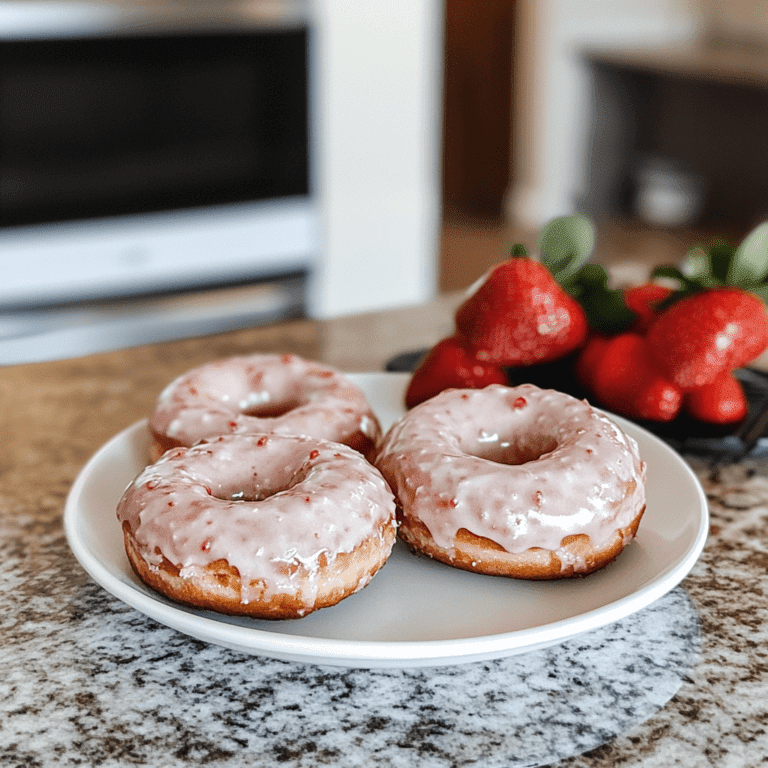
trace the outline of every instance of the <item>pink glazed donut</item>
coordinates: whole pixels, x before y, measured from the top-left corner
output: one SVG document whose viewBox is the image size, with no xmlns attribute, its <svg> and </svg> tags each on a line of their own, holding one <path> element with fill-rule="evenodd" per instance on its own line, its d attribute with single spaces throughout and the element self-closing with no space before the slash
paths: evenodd
<svg viewBox="0 0 768 768">
<path fill-rule="evenodd" d="M 645 467 L 634 439 L 624 433 L 615 423 L 586 403 L 566 394 L 529 385 L 514 387 L 492 385 L 480 390 L 450 389 L 415 407 L 387 432 L 375 464 L 394 490 L 400 521 L 399 536 L 413 548 L 450 565 L 472 571 L 528 579 L 552 579 L 589 574 L 613 560 L 634 536 L 645 508 Z"/>
<path fill-rule="evenodd" d="M 293 355 L 263 355 L 257 354 L 214 361 L 183 374 L 168 385 L 159 396 L 149 422 L 152 439 L 151 457 L 154 461 L 169 448 L 194 445 L 199 440 L 225 434 L 263 433 L 294 434 L 319 438 L 345 444 L 370 457 L 381 439 L 381 428 L 362 390 L 334 369 Z"/>
<path fill-rule="evenodd" d="M 390 554 L 396 535 L 395 506 L 392 494 L 379 472 L 357 452 L 343 445 L 306 437 L 274 435 L 227 435 L 186 448 L 170 449 L 160 460 L 144 469 L 127 489 L 116 507 L 128 558 L 139 578 L 153 589 L 178 602 L 223 613 L 271 619 L 297 618 L 332 604 L 365 587 Z"/>
</svg>

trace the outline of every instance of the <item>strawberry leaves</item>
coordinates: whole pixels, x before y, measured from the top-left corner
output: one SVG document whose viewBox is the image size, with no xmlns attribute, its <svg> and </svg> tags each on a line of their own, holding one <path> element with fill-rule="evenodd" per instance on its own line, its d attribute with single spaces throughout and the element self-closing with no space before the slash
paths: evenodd
<svg viewBox="0 0 768 768">
<path fill-rule="evenodd" d="M 743 287 L 762 284 L 768 274 L 768 221 L 752 230 L 737 248 L 727 268 L 726 281 L 731 284 Z"/>
<path fill-rule="evenodd" d="M 585 312 L 590 328 L 601 333 L 618 333 L 628 328 L 635 319 L 635 314 L 625 306 L 621 290 L 609 288 L 607 272 L 602 266 L 589 262 L 595 245 L 595 229 L 590 219 L 582 215 L 574 215 L 555 219 L 544 226 L 539 235 L 539 253 L 541 261 L 548 268 L 562 288 L 580 303 Z"/>
<path fill-rule="evenodd" d="M 573 215 L 554 219 L 546 224 L 539 233 L 538 246 L 541 261 L 550 271 L 563 288 L 570 293 L 569 284 L 573 282 L 582 267 L 587 263 L 593 251 L 595 242 L 595 231 L 590 219 L 582 215 Z"/>
<path fill-rule="evenodd" d="M 670 265 L 664 265 L 654 268 L 652 278 L 670 278 L 679 285 L 674 300 L 698 291 L 722 287 L 737 287 L 754 294 L 768 303 L 768 221 L 754 228 L 736 248 L 723 240 L 713 240 L 710 244 L 694 246 L 684 257 L 680 268 Z"/>
<path fill-rule="evenodd" d="M 636 318 L 636 314 L 625 305 L 623 290 L 609 288 L 608 275 L 604 267 L 596 264 L 587 264 L 580 269 L 571 285 L 571 292 L 584 309 L 590 328 L 600 333 L 613 334 L 622 332 L 630 327 Z"/>
</svg>

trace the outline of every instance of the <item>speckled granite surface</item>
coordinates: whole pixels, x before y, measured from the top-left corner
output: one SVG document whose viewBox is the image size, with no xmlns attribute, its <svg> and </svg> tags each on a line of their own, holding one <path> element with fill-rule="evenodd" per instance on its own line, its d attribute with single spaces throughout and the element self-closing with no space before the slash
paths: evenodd
<svg viewBox="0 0 768 768">
<path fill-rule="evenodd" d="M 692 459 L 709 497 L 713 528 L 702 558 L 681 585 L 648 608 L 624 620 L 547 649 L 499 661 L 431 669 L 349 670 L 267 660 L 204 644 L 161 626 L 116 600 L 90 581 L 67 547 L 60 517 L 67 491 L 86 459 L 109 437 L 144 414 L 162 385 L 178 372 L 207 359 L 246 350 L 291 351 L 352 369 L 378 369 L 402 345 L 403 323 L 418 323 L 423 335 L 437 336 L 435 313 L 409 314 L 318 324 L 306 322 L 34 366 L 0 369 L 0 394 L 8 442 L 0 466 L 0 766 L 185 766 L 205 763 L 214 766 L 534 766 L 765 766 L 768 748 L 768 461 L 753 461 L 714 470 Z M 378 330 L 363 350 L 346 343 L 363 322 Z"/>
</svg>

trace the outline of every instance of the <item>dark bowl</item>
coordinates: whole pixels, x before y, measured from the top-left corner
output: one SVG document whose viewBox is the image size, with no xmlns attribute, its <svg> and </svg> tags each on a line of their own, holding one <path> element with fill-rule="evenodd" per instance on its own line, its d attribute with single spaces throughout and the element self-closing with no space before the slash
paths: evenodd
<svg viewBox="0 0 768 768">
<path fill-rule="evenodd" d="M 768 454 L 768 374 L 755 369 L 743 368 L 735 372 L 742 384 L 749 404 L 748 416 L 741 422 L 724 426 L 705 423 L 683 414 L 670 422 L 664 423 L 640 420 L 632 420 L 659 437 L 680 452 L 703 455 L 719 459 L 734 461 L 744 457 Z M 511 384 L 533 383 L 543 388 L 551 388 L 566 392 L 580 398 L 588 398 L 588 393 L 577 383 L 573 374 L 574 357 L 570 356 L 554 362 L 520 369 L 511 369 L 507 371 Z M 412 372 L 427 350 L 420 349 L 403 352 L 391 358 L 386 365 L 386 370 L 393 372 Z"/>
</svg>

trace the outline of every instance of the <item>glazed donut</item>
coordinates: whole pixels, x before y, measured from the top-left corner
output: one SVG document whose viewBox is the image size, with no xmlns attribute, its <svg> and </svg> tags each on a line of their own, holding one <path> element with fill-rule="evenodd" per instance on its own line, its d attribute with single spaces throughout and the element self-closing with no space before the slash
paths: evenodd
<svg viewBox="0 0 768 768">
<path fill-rule="evenodd" d="M 214 361 L 187 372 L 170 383 L 159 396 L 149 422 L 152 439 L 151 457 L 154 461 L 169 448 L 193 445 L 200 440 L 226 434 L 263 433 L 294 434 L 324 439 L 347 445 L 370 457 L 381 437 L 381 428 L 362 391 L 335 369 L 305 360 L 293 354 L 241 356 Z"/>
<path fill-rule="evenodd" d="M 583 575 L 601 568 L 615 558 L 633 538 L 645 508 L 645 464 L 640 458 L 636 442 L 606 416 L 567 394 L 528 385 L 509 387 L 494 384 L 482 389 L 449 389 L 410 410 L 386 435 L 375 463 L 394 491 L 400 520 L 399 535 L 410 547 L 453 566 L 472 571 L 528 579 L 550 579 Z"/>
<path fill-rule="evenodd" d="M 223 613 L 271 619 L 298 618 L 320 608 L 329 606 L 364 587 L 389 557 L 396 535 L 395 506 L 391 492 L 378 471 L 355 450 L 339 444 L 296 435 L 226 435 L 188 448 L 174 448 L 146 469 L 129 485 L 116 507 L 128 559 L 140 579 L 153 589 L 180 603 Z"/>
</svg>

